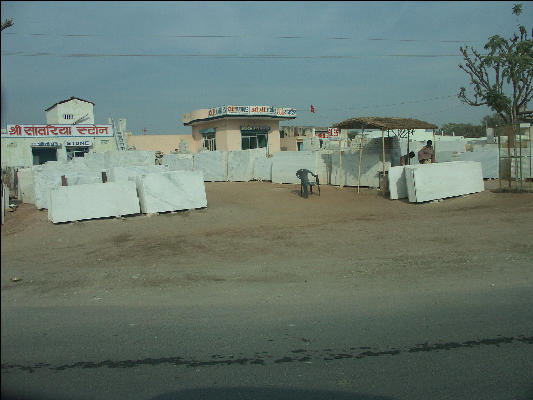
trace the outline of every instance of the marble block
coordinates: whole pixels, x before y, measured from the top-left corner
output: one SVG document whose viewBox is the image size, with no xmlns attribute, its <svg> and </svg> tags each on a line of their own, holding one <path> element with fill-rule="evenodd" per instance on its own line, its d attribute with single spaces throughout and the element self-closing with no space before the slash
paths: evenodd
<svg viewBox="0 0 533 400">
<path fill-rule="evenodd" d="M 206 207 L 207 203 L 204 179 L 202 173 L 198 171 L 171 171 L 167 172 L 147 174 L 136 177 L 137 190 L 139 197 L 140 205 L 142 213 L 153 213 L 201 208 Z"/>
<path fill-rule="evenodd" d="M 388 175 L 389 185 L 390 199 L 399 199 L 408 197 L 405 174 L 405 166 L 396 166 L 389 169 Z"/>
<path fill-rule="evenodd" d="M 255 160 L 254 169 L 254 174 L 253 179 L 259 181 L 272 181 L 272 167 L 273 157 L 264 158 L 259 158 Z"/>
<path fill-rule="evenodd" d="M 151 165 L 149 166 L 138 166 L 118 167 L 114 167 L 110 169 L 108 176 L 108 181 L 113 182 L 126 181 L 130 180 L 135 182 L 138 175 L 144 175 L 150 173 L 157 173 L 170 171 L 167 167 L 162 165 Z"/>
<path fill-rule="evenodd" d="M 460 153 L 460 161 L 477 161 L 481 163 L 482 168 L 483 178 L 489 179 L 495 179 L 499 177 L 498 166 L 499 168 L 499 154 L 498 150 L 487 150 L 483 151 L 468 152 Z"/>
<path fill-rule="evenodd" d="M 194 170 L 202 172 L 205 181 L 227 181 L 227 167 L 228 151 L 202 151 L 194 155 Z"/>
<path fill-rule="evenodd" d="M 66 177 L 68 186 L 83 184 L 102 183 L 101 171 L 85 169 L 79 169 L 68 163 L 62 164 L 58 163 L 49 165 L 47 164 L 32 167 L 32 175 L 34 187 L 35 201 L 35 206 L 39 209 L 48 208 L 48 195 L 49 190 L 56 188 L 62 185 L 62 174 Z"/>
<path fill-rule="evenodd" d="M 155 151 L 139 151 L 135 150 L 129 151 L 120 151 L 109 151 L 104 153 L 104 165 L 106 169 L 110 169 L 116 166 L 148 166 L 155 165 Z"/>
<path fill-rule="evenodd" d="M 194 158 L 192 154 L 181 154 L 164 154 L 162 158 L 162 165 L 167 166 L 169 171 L 178 170 L 186 170 L 190 171 L 194 169 L 193 164 L 193 160 Z"/>
<path fill-rule="evenodd" d="M 23 203 L 35 204 L 35 192 L 34 188 L 32 172 L 32 168 L 25 168 L 17 170 L 18 182 L 19 190 L 21 194 L 21 199 Z"/>
<path fill-rule="evenodd" d="M 382 158 L 382 154 L 381 150 L 372 149 L 363 147 L 361 162 L 360 186 L 369 187 L 379 187 L 379 174 L 383 169 Z M 357 186 L 359 181 L 359 151 L 351 152 L 347 151 L 342 153 L 342 182 L 343 186 Z M 331 185 L 340 185 L 341 181 L 340 156 L 338 152 L 331 153 Z M 386 165 L 390 165 L 388 162 Z"/>
<path fill-rule="evenodd" d="M 246 182 L 251 180 L 253 177 L 254 162 L 258 155 L 252 150 L 237 150 L 235 151 L 229 151 L 228 154 L 227 166 L 228 170 L 228 174 L 227 181 L 242 181 Z"/>
<path fill-rule="evenodd" d="M 405 166 L 405 175 L 408 194 L 409 202 L 422 202 L 480 192 L 484 191 L 484 184 L 482 174 L 481 163 L 470 161 L 458 161 L 454 162 L 450 162 L 410 166 Z"/>
<path fill-rule="evenodd" d="M 73 186 L 61 186 L 54 189 L 50 190 L 50 204 L 48 210 L 48 219 L 54 223 L 118 216 L 137 214 L 140 212 L 140 207 L 135 182 L 127 181 L 125 182 L 112 182 L 92 184 L 85 184 Z"/>
<path fill-rule="evenodd" d="M 328 180 L 326 166 L 321 157 L 321 152 L 309 151 L 285 151 L 281 152 L 277 152 L 273 154 L 272 169 L 272 182 L 277 183 L 285 183 L 298 184 L 300 183 L 300 179 L 296 177 L 296 172 L 300 169 L 307 169 L 319 175 L 320 182 L 325 184 Z"/>
</svg>

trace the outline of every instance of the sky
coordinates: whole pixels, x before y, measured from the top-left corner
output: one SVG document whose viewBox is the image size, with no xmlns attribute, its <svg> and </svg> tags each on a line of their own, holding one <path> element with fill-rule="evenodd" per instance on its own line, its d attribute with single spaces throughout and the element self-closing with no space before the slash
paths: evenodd
<svg viewBox="0 0 533 400">
<path fill-rule="evenodd" d="M 461 86 L 470 87 L 469 77 L 457 66 L 463 62 L 459 48 L 466 45 L 481 50 L 491 35 L 510 37 L 521 23 L 531 32 L 533 2 L 521 2 L 524 10 L 519 18 L 512 14 L 513 2 L 271 2 L 163 2 L 61 1 L 57 2 L 1 1 L 1 20 L 12 18 L 15 25 L 1 32 L 1 124 L 46 124 L 45 108 L 73 96 L 94 102 L 95 124 L 106 124 L 109 117 L 127 119 L 127 130 L 137 134 L 188 134 L 192 129 L 183 125 L 182 115 L 194 110 L 222 105 L 262 105 L 297 108 L 297 118 L 280 125 L 328 126 L 352 117 L 377 116 L 416 118 L 441 126 L 450 122 L 479 124 L 483 117 L 493 113 L 486 107 L 470 107 L 456 98 Z"/>
</svg>

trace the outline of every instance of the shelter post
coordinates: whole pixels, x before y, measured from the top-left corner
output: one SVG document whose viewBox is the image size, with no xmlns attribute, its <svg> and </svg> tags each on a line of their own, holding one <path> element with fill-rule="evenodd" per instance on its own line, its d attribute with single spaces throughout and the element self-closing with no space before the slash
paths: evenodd
<svg viewBox="0 0 533 400">
<path fill-rule="evenodd" d="M 385 153 L 384 136 L 384 129 L 382 129 L 382 150 L 383 168 L 383 182 L 385 179 Z"/>
<path fill-rule="evenodd" d="M 435 131 L 433 128 L 433 147 L 435 162 L 438 162 L 437 157 L 436 141 L 435 138 Z"/>
<path fill-rule="evenodd" d="M 343 181 L 342 183 L 343 178 L 342 173 L 342 160 L 341 141 L 342 135 L 339 131 L 339 187 L 342 188 L 343 186 Z"/>
<path fill-rule="evenodd" d="M 361 174 L 362 158 L 362 154 L 364 143 L 364 138 L 363 133 L 361 133 L 360 148 L 359 160 L 358 173 L 358 179 L 357 192 L 359 195 L 360 191 L 360 180 Z"/>
</svg>

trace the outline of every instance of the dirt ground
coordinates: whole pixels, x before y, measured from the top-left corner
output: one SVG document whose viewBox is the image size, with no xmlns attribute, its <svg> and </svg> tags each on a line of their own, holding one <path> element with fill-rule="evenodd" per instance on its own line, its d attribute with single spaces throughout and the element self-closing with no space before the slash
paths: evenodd
<svg viewBox="0 0 533 400">
<path fill-rule="evenodd" d="M 181 212 L 83 221 L 56 225 L 47 221 L 47 210 L 37 211 L 33 205 L 24 204 L 8 215 L 1 229 L 1 274 L 2 306 L 30 305 L 34 306 L 91 304 L 104 301 L 108 304 L 163 303 L 283 301 L 289 293 L 299 294 L 298 301 L 310 301 L 321 295 L 336 296 L 373 291 L 453 290 L 468 285 L 478 287 L 531 285 L 533 278 L 533 193 L 497 193 L 498 181 L 485 181 L 485 192 L 433 202 L 412 204 L 404 200 L 391 201 L 375 189 L 362 188 L 358 195 L 355 188 L 322 187 L 321 194 L 304 199 L 299 196 L 299 185 L 258 182 L 206 183 L 208 208 Z"/>
</svg>

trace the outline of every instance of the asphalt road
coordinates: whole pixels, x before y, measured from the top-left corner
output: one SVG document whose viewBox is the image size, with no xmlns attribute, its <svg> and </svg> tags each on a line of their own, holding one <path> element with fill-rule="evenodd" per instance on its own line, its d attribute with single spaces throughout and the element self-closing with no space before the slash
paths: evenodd
<svg viewBox="0 0 533 400">
<path fill-rule="evenodd" d="M 208 302 L 201 305 L 108 305 L 100 301 L 91 306 L 2 306 L 2 398 L 51 399 L 146 399 L 159 400 L 182 399 L 357 399 L 361 400 L 422 399 L 509 399 L 518 400 L 533 399 L 533 287 L 525 285 L 519 287 L 491 287 L 430 293 L 413 290 L 401 296 L 391 293 L 330 297 L 318 296 L 312 301 L 284 301 L 282 296 L 271 302 Z M 234 297 L 243 294 L 238 291 L 226 293 Z M 278 293 L 291 293 L 288 287 Z"/>
</svg>

